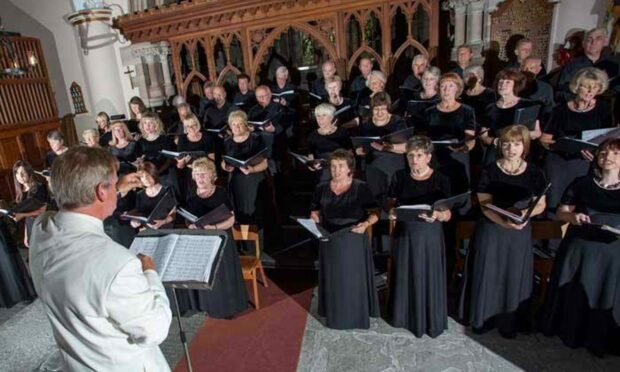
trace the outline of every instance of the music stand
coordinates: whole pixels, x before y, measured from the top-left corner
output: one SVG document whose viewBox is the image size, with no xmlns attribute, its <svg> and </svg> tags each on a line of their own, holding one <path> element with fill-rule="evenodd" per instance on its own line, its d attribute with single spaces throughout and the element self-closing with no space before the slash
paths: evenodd
<svg viewBox="0 0 620 372">
<path fill-rule="evenodd" d="M 176 289 L 211 290 L 215 282 L 223 254 L 222 250 L 225 249 L 228 238 L 226 231 L 220 230 L 204 230 L 182 229 L 160 229 L 162 230 L 147 229 L 139 233 L 135 238 L 148 237 L 159 237 L 172 234 L 185 235 L 217 236 L 222 238 L 218 256 L 215 262 L 211 277 L 212 277 L 211 283 L 192 281 L 177 282 L 173 281 L 167 282 L 163 282 L 164 286 L 172 289 L 174 304 L 175 315 L 179 326 L 179 335 L 182 343 L 189 372 L 193 372 L 185 331 L 182 324 Z"/>
</svg>

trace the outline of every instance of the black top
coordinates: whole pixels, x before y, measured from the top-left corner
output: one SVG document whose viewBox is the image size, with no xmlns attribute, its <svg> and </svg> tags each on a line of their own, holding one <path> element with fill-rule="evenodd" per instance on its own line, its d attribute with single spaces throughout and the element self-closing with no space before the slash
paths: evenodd
<svg viewBox="0 0 620 372">
<path fill-rule="evenodd" d="M 516 175 L 509 175 L 503 172 L 499 167 L 495 161 L 483 168 L 476 190 L 477 193 L 484 193 L 492 195 L 492 204 L 502 208 L 517 207 L 521 209 L 527 208 L 531 199 L 541 194 L 544 190 L 546 186 L 546 182 L 545 177 L 541 169 L 530 163 L 527 164 L 527 168 L 522 174 Z"/>
<path fill-rule="evenodd" d="M 475 131 L 476 127 L 475 116 L 474 110 L 466 105 L 462 104 L 456 110 L 449 112 L 443 112 L 438 109 L 438 106 L 432 106 L 425 111 L 426 121 L 428 124 L 428 136 L 433 140 L 439 140 L 454 139 L 463 140 L 465 137 L 465 130 Z"/>
<path fill-rule="evenodd" d="M 326 89 L 325 88 L 325 79 L 323 78 L 319 78 L 313 83 L 311 88 L 311 92 L 322 97 L 324 99 L 326 99 L 329 95 Z"/>
<path fill-rule="evenodd" d="M 51 150 L 47 152 L 45 160 L 46 168 L 50 169 L 53 164 L 54 161 L 58 155 L 53 151 Z"/>
<path fill-rule="evenodd" d="M 205 215 L 213 210 L 223 204 L 227 206 L 228 209 L 232 211 L 233 207 L 226 190 L 222 187 L 216 186 L 216 188 L 212 195 L 207 198 L 203 198 L 199 196 L 194 192 L 188 195 L 185 205 L 185 209 L 199 218 Z"/>
<path fill-rule="evenodd" d="M 46 185 L 42 184 L 43 183 L 36 182 L 36 186 L 24 194 L 22 199 L 15 207 L 16 210 L 19 210 L 21 206 L 27 205 L 29 203 L 29 199 L 35 199 L 42 202 L 47 203 L 51 200 Z"/>
<path fill-rule="evenodd" d="M 145 189 L 138 191 L 136 195 L 135 204 L 135 210 L 143 216 L 148 217 L 155 208 L 161 199 L 165 196 L 167 192 L 171 192 L 168 187 L 162 186 L 158 194 L 153 197 L 148 196 Z"/>
<path fill-rule="evenodd" d="M 109 151 L 121 162 L 133 162 L 136 160 L 136 156 L 137 144 L 133 141 L 129 141 L 127 145 L 123 148 L 119 148 L 114 146 L 110 146 Z"/>
<path fill-rule="evenodd" d="M 554 97 L 554 93 L 553 89 L 551 85 L 543 81 L 539 80 L 533 80 L 524 90 L 520 92 L 520 96 L 524 97 L 533 102 L 540 104 L 542 112 L 543 119 L 546 119 L 551 112 L 555 104 Z"/>
<path fill-rule="evenodd" d="M 370 137 L 377 136 L 384 136 L 400 130 L 406 129 L 407 127 L 405 121 L 400 116 L 396 115 L 391 115 L 391 117 L 387 124 L 382 126 L 377 126 L 370 121 L 365 122 L 361 124 L 360 129 L 361 135 Z"/>
<path fill-rule="evenodd" d="M 585 112 L 576 112 L 571 110 L 567 104 L 562 104 L 555 107 L 552 112 L 549 122 L 543 132 L 551 135 L 556 139 L 564 137 L 581 138 L 581 132 L 585 130 L 593 130 L 612 126 L 611 107 L 609 103 L 603 100 L 598 99 L 595 106 L 592 110 Z"/>
<path fill-rule="evenodd" d="M 358 111 L 353 100 L 345 97 L 342 102 L 342 103 L 338 105 L 334 105 L 337 111 L 350 105 L 350 108 L 337 115 L 336 117 L 338 121 L 338 126 L 349 122 L 358 117 Z"/>
<path fill-rule="evenodd" d="M 232 137 L 231 137 L 224 141 L 224 155 L 225 155 L 241 160 L 246 160 L 255 155 L 266 147 L 260 135 L 255 133 L 251 133 L 248 138 L 244 141 L 239 143 L 235 142 Z M 235 168 L 234 173 L 241 173 L 239 169 Z"/>
<path fill-rule="evenodd" d="M 416 103 L 406 102 L 406 109 L 409 116 L 408 124 L 415 128 L 416 133 L 424 132 L 425 133 L 428 129 L 428 125 L 426 120 L 425 111 L 430 107 L 437 104 L 439 102 L 439 98 L 438 93 L 432 97 L 428 98 L 421 98 L 421 92 L 417 92 L 412 95 L 411 100 L 420 101 Z"/>
<path fill-rule="evenodd" d="M 412 91 L 413 92 L 417 92 L 421 90 L 422 88 L 421 80 L 418 78 L 413 74 L 410 74 L 405 80 L 402 86 L 406 90 Z"/>
<path fill-rule="evenodd" d="M 486 88 L 479 94 L 472 96 L 468 95 L 464 92 L 461 98 L 462 103 L 467 105 L 474 109 L 476 120 L 479 125 L 486 112 L 487 107 L 492 103 L 496 102 L 496 97 L 495 93 L 492 89 Z"/>
<path fill-rule="evenodd" d="M 248 114 L 248 121 L 263 121 L 269 118 L 275 118 L 271 121 L 274 126 L 276 130 L 274 134 L 279 134 L 283 132 L 284 128 L 283 124 L 284 124 L 283 118 L 284 112 L 276 117 L 275 115 L 279 112 L 285 110 L 283 106 L 276 102 L 271 101 L 266 107 L 264 107 L 258 104 L 251 108 Z"/>
<path fill-rule="evenodd" d="M 292 84 L 288 82 L 280 89 L 275 81 L 271 89 L 271 93 L 280 93 L 292 90 L 296 92 L 297 88 Z M 287 102 L 288 106 L 293 108 L 297 106 L 297 95 L 296 93 L 290 94 L 280 97 L 272 97 L 276 102 L 280 98 L 284 98 Z"/>
<path fill-rule="evenodd" d="M 143 137 L 137 142 L 137 156 L 141 156 L 144 155 L 146 161 L 150 161 L 155 163 L 159 166 L 165 160 L 158 151 L 163 150 L 173 150 L 173 143 L 170 138 L 171 137 L 160 135 L 154 140 L 150 141 Z"/>
<path fill-rule="evenodd" d="M 215 104 L 213 100 L 209 100 L 204 97 L 201 97 L 199 102 L 199 106 L 198 117 L 201 119 L 203 119 L 206 112 L 208 108 Z"/>
<path fill-rule="evenodd" d="M 376 208 L 377 205 L 373 197 L 371 190 L 365 182 L 359 180 L 353 179 L 350 189 L 339 195 L 334 194 L 330 187 L 330 182 L 320 183 L 315 190 L 311 205 L 311 210 L 320 212 L 321 223 L 328 231 L 332 232 L 344 227 L 354 225 L 358 223 L 366 218 L 368 209 Z"/>
<path fill-rule="evenodd" d="M 506 127 L 514 124 L 515 113 L 517 109 L 528 107 L 536 104 L 537 103 L 521 98 L 517 103 L 517 104 L 509 108 L 499 108 L 495 102 L 487 106 L 484 118 L 481 118 L 481 125 L 489 129 L 489 135 L 493 137 L 497 137 L 499 132 Z"/>
<path fill-rule="evenodd" d="M 101 147 L 105 147 L 109 146 L 109 143 L 112 139 L 112 133 L 111 131 L 105 132 L 101 132 L 100 130 L 100 136 L 99 143 Z"/>
<path fill-rule="evenodd" d="M 213 129 L 220 128 L 227 123 L 229 113 L 236 110 L 237 108 L 229 102 L 225 102 L 220 109 L 215 104 L 210 106 L 206 111 L 203 118 L 203 123 L 205 124 L 205 128 Z"/>
<path fill-rule="evenodd" d="M 308 142 L 309 152 L 313 154 L 317 158 L 326 158 L 328 154 L 339 148 L 347 149 L 351 149 L 352 147 L 351 141 L 347 130 L 342 128 L 337 128 L 335 132 L 327 135 L 323 135 L 319 134 L 318 130 L 315 130 L 310 133 L 308 137 Z"/>
<path fill-rule="evenodd" d="M 203 151 L 207 154 L 213 153 L 214 151 L 213 139 L 209 136 L 204 133 L 202 133 L 201 139 L 195 142 L 188 139 L 187 135 L 180 136 L 178 140 L 177 149 L 178 152 L 191 151 Z"/>
<path fill-rule="evenodd" d="M 233 101 L 233 105 L 242 110 L 247 111 L 255 105 L 257 104 L 255 95 L 255 91 L 249 90 L 244 94 L 238 91 L 234 94 Z"/>
<path fill-rule="evenodd" d="M 568 86 L 575 73 L 581 69 L 588 67 L 595 67 L 605 71 L 610 79 L 616 77 L 619 71 L 619 66 L 612 56 L 608 55 L 603 55 L 595 62 L 589 59 L 585 54 L 574 58 L 564 66 L 560 75 L 558 82 L 558 88 L 561 90 L 568 90 Z"/>
<path fill-rule="evenodd" d="M 591 175 L 576 178 L 569 186 L 568 186 L 563 195 L 561 200 L 561 204 L 575 206 L 577 212 L 584 213 L 595 211 L 601 213 L 607 213 L 620 214 L 620 190 L 609 190 L 599 187 L 594 181 Z"/>
<path fill-rule="evenodd" d="M 429 204 L 430 205 L 436 201 L 451 196 L 450 185 L 450 180 L 446 176 L 435 170 L 428 179 L 420 181 L 412 178 L 409 169 L 404 169 L 396 172 L 392 179 L 388 193 L 388 197 L 396 199 L 399 205 Z"/>
<path fill-rule="evenodd" d="M 366 88 L 366 80 L 362 75 L 358 75 L 351 81 L 350 88 L 349 90 L 351 94 L 351 98 L 356 98 L 359 93 L 360 92 Z"/>
</svg>

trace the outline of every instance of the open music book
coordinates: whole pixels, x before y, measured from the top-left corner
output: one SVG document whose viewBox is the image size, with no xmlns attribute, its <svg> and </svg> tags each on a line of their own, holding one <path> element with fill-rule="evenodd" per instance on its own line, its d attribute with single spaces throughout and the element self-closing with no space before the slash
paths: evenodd
<svg viewBox="0 0 620 372">
<path fill-rule="evenodd" d="M 228 128 L 228 125 L 223 125 L 222 127 L 218 128 L 210 128 L 206 129 L 206 132 L 211 133 L 213 133 L 219 135 L 223 134 Z"/>
<path fill-rule="evenodd" d="M 186 156 L 190 156 L 192 158 L 196 158 L 204 156 L 207 154 L 203 151 L 189 151 L 177 152 L 166 150 L 161 150 L 159 151 L 163 156 L 175 159 L 182 158 Z"/>
<path fill-rule="evenodd" d="M 603 225 L 597 224 L 592 224 L 592 225 L 601 229 L 601 230 L 609 232 L 615 235 L 616 235 L 617 238 L 620 238 L 620 226 L 613 226 L 602 224 Z"/>
<path fill-rule="evenodd" d="M 328 241 L 336 236 L 346 232 L 351 231 L 352 226 L 347 227 L 334 232 L 330 233 L 310 218 L 296 217 L 291 216 L 291 218 L 301 225 L 304 229 L 308 231 L 312 236 L 321 241 Z"/>
<path fill-rule="evenodd" d="M 514 121 L 513 121 L 515 125 L 520 124 L 526 126 L 530 130 L 534 130 L 536 122 L 538 119 L 540 109 L 540 105 L 533 105 L 531 106 L 525 107 L 515 110 L 514 117 Z"/>
<path fill-rule="evenodd" d="M 309 96 L 318 101 L 321 102 L 323 101 L 323 97 L 314 93 L 313 93 L 309 91 L 308 92 Z"/>
<path fill-rule="evenodd" d="M 277 113 L 264 120 L 260 121 L 252 121 L 248 120 L 247 123 L 252 125 L 257 128 L 261 128 L 263 127 L 277 118 L 281 115 L 281 111 L 278 111 Z"/>
<path fill-rule="evenodd" d="M 151 223 L 156 220 L 161 220 L 165 218 L 172 210 L 176 205 L 176 201 L 172 192 L 168 190 L 166 193 L 151 212 L 148 216 L 141 216 L 130 212 L 122 214 L 120 218 L 124 220 L 134 220 L 142 223 L 143 224 L 147 224 Z"/>
<path fill-rule="evenodd" d="M 546 193 L 550 187 L 552 183 L 548 183 L 542 193 L 534 198 L 527 209 L 525 214 L 519 215 L 511 211 L 503 209 L 494 205 L 489 203 L 480 205 L 495 212 L 499 214 L 517 224 L 522 224 L 526 222 L 530 219 L 532 213 L 539 202 Z"/>
<path fill-rule="evenodd" d="M 177 213 L 191 223 L 201 227 L 208 225 L 214 225 L 224 221 L 231 217 L 233 215 L 229 208 L 225 204 L 221 204 L 221 205 L 212 210 L 201 217 L 196 216 L 190 212 L 185 209 L 180 207 L 177 209 Z"/>
<path fill-rule="evenodd" d="M 277 93 L 272 93 L 272 96 L 277 97 L 281 97 L 296 94 L 295 90 L 286 90 L 288 91 L 284 91 Z"/>
<path fill-rule="evenodd" d="M 161 278 L 162 282 L 177 282 L 194 281 L 212 284 L 218 261 L 221 255 L 223 237 L 212 235 L 190 235 L 170 234 L 158 237 L 152 236 L 136 237 L 130 247 L 130 252 L 136 254 L 144 254 L 152 257 L 155 263 L 156 269 Z"/>
<path fill-rule="evenodd" d="M 465 205 L 469 199 L 472 191 L 468 191 L 468 192 L 460 194 L 447 198 L 437 200 L 432 205 L 428 204 L 406 205 L 401 205 L 395 209 L 396 215 L 398 220 L 409 221 L 416 220 L 421 213 L 431 214 L 434 210 L 443 211 L 461 207 Z"/>
<path fill-rule="evenodd" d="M 581 135 L 581 139 L 563 137 L 556 140 L 554 144 L 550 146 L 553 151 L 569 154 L 578 154 L 583 150 L 592 151 L 590 152 L 596 151 L 601 143 L 610 138 L 616 138 L 620 137 L 620 127 L 613 127 L 611 128 L 606 128 L 582 131 Z"/>
<path fill-rule="evenodd" d="M 341 114 L 351 109 L 352 107 L 351 105 L 347 105 L 334 112 L 334 117 L 336 117 Z"/>
<path fill-rule="evenodd" d="M 373 142 L 381 142 L 393 144 L 400 144 L 405 142 L 412 136 L 414 132 L 414 128 L 407 128 L 380 137 L 378 136 L 365 136 L 351 137 L 352 142 L 354 147 L 366 146 Z"/>
<path fill-rule="evenodd" d="M 251 166 L 253 166 L 261 162 L 266 156 L 269 148 L 265 148 L 256 154 L 246 160 L 242 160 L 231 157 L 226 155 L 222 156 L 223 160 L 230 165 L 235 167 L 240 168 Z"/>
<path fill-rule="evenodd" d="M 299 161 L 302 165 L 310 167 L 313 167 L 319 164 L 323 166 L 327 163 L 325 159 L 310 159 L 309 157 L 290 151 L 287 152 L 296 160 Z"/>
</svg>

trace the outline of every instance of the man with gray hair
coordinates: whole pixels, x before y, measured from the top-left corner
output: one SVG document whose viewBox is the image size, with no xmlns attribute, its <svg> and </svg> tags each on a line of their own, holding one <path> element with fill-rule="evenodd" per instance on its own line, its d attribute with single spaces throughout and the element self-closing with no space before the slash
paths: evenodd
<svg viewBox="0 0 620 372">
<path fill-rule="evenodd" d="M 311 90 L 312 93 L 322 97 L 323 100 L 328 100 L 326 99 L 330 96 L 325 88 L 326 81 L 330 81 L 337 73 L 336 66 L 333 60 L 328 60 L 323 63 L 321 68 L 322 72 L 322 77 L 316 80 L 313 84 Z"/>
<path fill-rule="evenodd" d="M 422 89 L 421 82 L 421 78 L 423 73 L 428 66 L 428 59 L 426 55 L 422 54 L 418 54 L 413 58 L 411 66 L 412 70 L 412 74 L 406 78 L 401 87 L 412 92 L 418 92 Z"/>
<path fill-rule="evenodd" d="M 112 241 L 104 232 L 103 220 L 115 211 L 118 192 L 125 192 L 140 183 L 136 174 L 129 175 L 117 182 L 117 160 L 107 150 L 79 146 L 70 149 L 56 159 L 51 169 L 51 183 L 60 212 L 46 212 L 37 219 L 33 228 L 30 251 L 30 267 L 35 288 L 47 314 L 66 371 L 170 371 L 169 367 L 158 346 L 167 336 L 171 318 L 169 302 L 153 261 L 149 256 L 134 256 L 124 247 Z"/>
</svg>

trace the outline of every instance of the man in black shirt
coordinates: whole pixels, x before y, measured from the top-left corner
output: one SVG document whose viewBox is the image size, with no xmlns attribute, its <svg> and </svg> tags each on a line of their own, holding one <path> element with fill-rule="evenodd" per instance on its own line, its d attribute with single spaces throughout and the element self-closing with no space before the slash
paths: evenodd
<svg viewBox="0 0 620 372">
<path fill-rule="evenodd" d="M 235 94 L 233 98 L 233 104 L 238 108 L 242 110 L 247 112 L 251 108 L 257 103 L 254 91 L 250 90 L 250 77 L 246 74 L 242 73 L 237 76 L 237 80 L 238 90 Z"/>
<path fill-rule="evenodd" d="M 213 90 L 214 104 L 207 109 L 203 118 L 203 122 L 206 128 L 215 129 L 220 128 L 227 123 L 229 113 L 235 110 L 235 106 L 226 101 L 226 92 L 224 88 L 220 86 L 216 86 Z"/>
<path fill-rule="evenodd" d="M 204 96 L 200 98 L 198 116 L 201 120 L 203 119 L 207 109 L 213 104 L 213 89 L 215 85 L 212 81 L 206 81 L 203 86 L 203 90 Z"/>
<path fill-rule="evenodd" d="M 423 54 L 418 54 L 413 58 L 411 67 L 412 69 L 412 74 L 406 78 L 402 86 L 405 89 L 412 92 L 416 92 L 420 91 L 422 87 L 421 83 L 421 79 L 422 75 L 428 66 L 428 58 Z"/>
<path fill-rule="evenodd" d="M 541 109 L 542 115 L 542 121 L 541 128 L 543 128 L 547 121 L 555 104 L 554 99 L 554 92 L 551 85 L 537 78 L 540 74 L 543 68 L 541 59 L 537 57 L 531 57 L 531 56 L 524 59 L 520 69 L 528 76 L 528 84 L 524 90 L 520 92 L 520 96 L 538 102 L 542 105 Z"/>
<path fill-rule="evenodd" d="M 368 58 L 362 58 L 359 62 L 358 67 L 361 73 L 361 75 L 356 76 L 353 80 L 350 85 L 350 97 L 356 100 L 359 93 L 366 88 L 366 80 L 373 68 L 373 62 Z"/>
<path fill-rule="evenodd" d="M 508 68 L 515 68 L 522 69 L 525 60 L 532 55 L 534 45 L 532 40 L 528 38 L 522 38 L 517 42 L 514 50 L 514 54 L 516 58 L 512 59 L 506 66 Z M 540 78 L 546 74 L 546 70 L 541 60 L 540 66 L 540 70 L 536 77 Z"/>
<path fill-rule="evenodd" d="M 323 101 L 327 99 L 329 95 L 325 87 L 325 82 L 331 80 L 335 76 L 337 72 L 336 70 L 336 66 L 334 62 L 329 60 L 322 63 L 322 78 L 316 80 L 311 88 L 311 92 L 317 95 L 322 97 Z"/>
<path fill-rule="evenodd" d="M 473 55 L 473 52 L 470 46 L 464 44 L 458 47 L 457 52 L 457 59 L 456 64 L 450 71 L 458 74 L 463 79 L 463 73 L 465 69 L 471 64 L 471 60 Z"/>
</svg>

